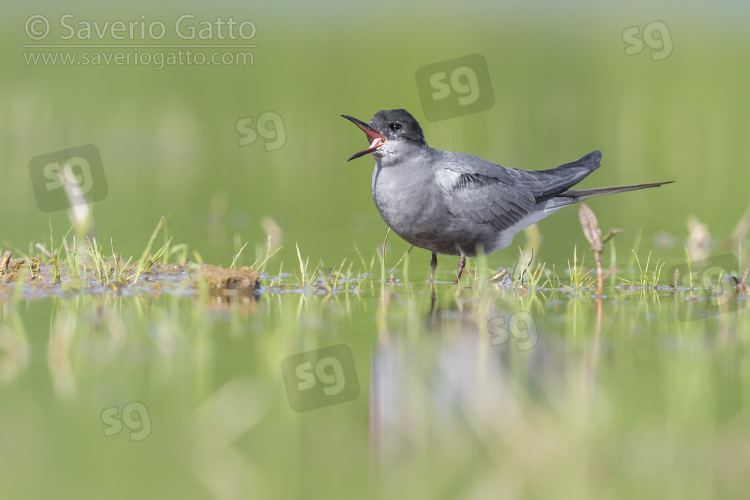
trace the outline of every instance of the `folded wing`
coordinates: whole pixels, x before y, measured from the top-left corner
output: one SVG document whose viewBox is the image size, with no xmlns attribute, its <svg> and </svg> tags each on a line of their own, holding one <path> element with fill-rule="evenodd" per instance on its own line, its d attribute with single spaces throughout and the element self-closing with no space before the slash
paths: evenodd
<svg viewBox="0 0 750 500">
<path fill-rule="evenodd" d="M 563 193 L 599 167 L 601 153 L 596 151 L 580 159 L 554 169 L 531 171 L 505 168 L 474 156 L 458 153 L 451 153 L 436 174 L 436 179 L 442 190 L 443 195 L 450 198 L 448 205 L 456 217 L 488 225 L 499 232 L 509 228 L 536 211 L 538 205 Z"/>
</svg>

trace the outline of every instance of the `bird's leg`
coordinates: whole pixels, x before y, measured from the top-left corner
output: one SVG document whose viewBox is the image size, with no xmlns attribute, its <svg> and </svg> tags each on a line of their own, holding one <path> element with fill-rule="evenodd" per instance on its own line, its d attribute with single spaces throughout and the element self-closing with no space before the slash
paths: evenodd
<svg viewBox="0 0 750 500">
<path fill-rule="evenodd" d="M 462 255 L 460 260 L 457 274 L 456 278 L 454 282 L 457 285 L 459 282 L 459 280 L 465 267 L 465 256 Z"/>
<path fill-rule="evenodd" d="M 430 282 L 433 283 L 435 278 L 437 263 L 437 256 L 435 252 L 432 252 L 431 267 L 431 275 Z"/>
</svg>

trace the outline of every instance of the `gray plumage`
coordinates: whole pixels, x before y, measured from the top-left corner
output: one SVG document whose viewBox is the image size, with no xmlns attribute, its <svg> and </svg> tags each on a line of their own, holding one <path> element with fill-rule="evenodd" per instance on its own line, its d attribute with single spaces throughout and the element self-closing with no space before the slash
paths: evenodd
<svg viewBox="0 0 750 500">
<path fill-rule="evenodd" d="M 596 196 L 659 186 L 666 183 L 657 183 L 576 190 L 570 189 L 600 166 L 601 152 L 595 151 L 577 160 L 553 169 L 531 171 L 506 168 L 472 155 L 438 150 L 427 146 L 419 123 L 405 109 L 379 111 L 368 124 L 344 115 L 360 127 L 372 142 L 371 147 L 356 154 L 351 159 L 369 153 L 377 160 L 372 177 L 372 195 L 380 214 L 391 229 L 409 243 L 436 253 L 462 256 L 475 256 L 481 246 L 486 254 L 507 247 L 518 232 L 566 206 Z M 433 254 L 433 271 L 437 259 Z"/>
</svg>

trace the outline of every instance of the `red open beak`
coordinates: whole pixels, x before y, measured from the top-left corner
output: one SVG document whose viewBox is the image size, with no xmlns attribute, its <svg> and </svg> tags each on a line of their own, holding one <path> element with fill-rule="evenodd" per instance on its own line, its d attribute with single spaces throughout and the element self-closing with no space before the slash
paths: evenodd
<svg viewBox="0 0 750 500">
<path fill-rule="evenodd" d="M 367 123 L 347 115 L 340 115 L 349 120 L 359 127 L 367 136 L 371 143 L 369 147 L 355 154 L 347 160 L 347 162 L 373 152 L 386 143 L 389 140 L 384 136 L 370 127 Z"/>
</svg>

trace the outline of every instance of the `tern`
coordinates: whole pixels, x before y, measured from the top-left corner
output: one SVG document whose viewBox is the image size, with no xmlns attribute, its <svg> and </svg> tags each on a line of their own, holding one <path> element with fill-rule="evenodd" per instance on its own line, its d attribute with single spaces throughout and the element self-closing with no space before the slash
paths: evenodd
<svg viewBox="0 0 750 500">
<path fill-rule="evenodd" d="M 422 129 L 416 119 L 405 109 L 379 110 L 368 123 L 346 115 L 340 115 L 355 124 L 366 134 L 370 145 L 352 156 L 347 162 L 371 153 L 376 162 L 372 177 L 372 195 L 376 206 L 385 223 L 398 235 L 412 245 L 431 251 L 431 282 L 434 282 L 438 254 L 461 256 L 454 283 L 458 284 L 468 256 L 474 258 L 480 250 L 486 254 L 508 247 L 519 232 L 564 207 L 593 197 L 660 186 L 674 181 L 587 189 L 571 189 L 600 166 L 601 152 L 595 151 L 572 162 L 547 170 L 523 170 L 504 167 L 470 154 L 438 150 L 427 146 Z"/>
</svg>

